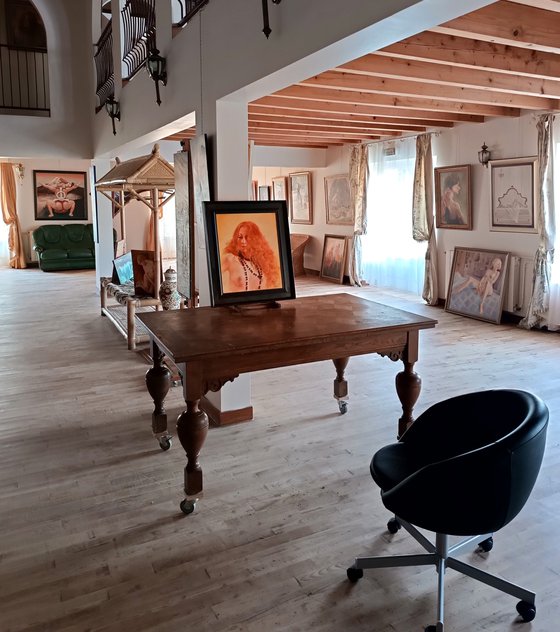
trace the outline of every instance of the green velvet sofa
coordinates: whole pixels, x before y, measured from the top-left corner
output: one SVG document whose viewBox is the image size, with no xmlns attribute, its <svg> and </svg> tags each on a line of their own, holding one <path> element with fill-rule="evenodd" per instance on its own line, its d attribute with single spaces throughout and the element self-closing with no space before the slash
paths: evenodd
<svg viewBox="0 0 560 632">
<path fill-rule="evenodd" d="M 52 225 L 42 225 L 33 231 L 34 249 L 38 254 L 39 267 L 44 271 L 51 271 L 75 269 L 95 269 L 95 250 L 92 224 L 76 224 Z"/>
</svg>

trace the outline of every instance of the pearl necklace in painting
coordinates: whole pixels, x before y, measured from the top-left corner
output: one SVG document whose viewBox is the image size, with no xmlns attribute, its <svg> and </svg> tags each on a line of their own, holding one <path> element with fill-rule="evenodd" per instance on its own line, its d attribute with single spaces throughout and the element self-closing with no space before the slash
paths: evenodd
<svg viewBox="0 0 560 632">
<path fill-rule="evenodd" d="M 241 264 L 243 268 L 245 280 L 245 291 L 248 291 L 249 287 L 249 278 L 248 273 L 257 278 L 258 280 L 258 288 L 256 289 L 261 289 L 263 274 L 262 268 L 255 262 L 246 259 L 240 255 L 238 257 Z"/>
</svg>

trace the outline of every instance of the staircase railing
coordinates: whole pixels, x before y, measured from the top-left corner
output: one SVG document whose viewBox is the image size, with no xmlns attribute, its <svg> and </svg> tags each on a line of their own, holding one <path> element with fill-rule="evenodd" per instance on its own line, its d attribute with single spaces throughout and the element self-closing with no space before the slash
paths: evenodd
<svg viewBox="0 0 560 632">
<path fill-rule="evenodd" d="M 0 44 L 0 110 L 25 110 L 29 113 L 34 113 L 42 115 L 50 115 L 48 63 L 48 55 L 44 49 L 16 47 Z"/>
<path fill-rule="evenodd" d="M 182 27 L 210 0 L 172 0 L 172 11 L 173 27 Z"/>
<path fill-rule="evenodd" d="M 113 45 L 113 35 L 112 20 L 107 23 L 96 45 L 96 50 L 94 57 L 97 78 L 96 93 L 98 101 L 97 105 L 98 109 L 103 107 L 108 97 L 114 94 L 114 82 Z"/>
<path fill-rule="evenodd" d="M 121 12 L 121 17 L 123 28 L 123 61 L 126 67 L 125 79 L 130 79 L 144 64 L 147 58 L 148 52 L 155 48 L 155 34 L 156 30 L 155 9 L 155 0 L 126 0 Z"/>
</svg>

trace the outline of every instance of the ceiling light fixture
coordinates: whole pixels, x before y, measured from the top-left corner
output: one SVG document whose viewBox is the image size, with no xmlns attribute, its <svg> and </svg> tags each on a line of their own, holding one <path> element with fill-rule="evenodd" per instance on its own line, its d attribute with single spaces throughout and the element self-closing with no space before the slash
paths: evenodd
<svg viewBox="0 0 560 632">
<path fill-rule="evenodd" d="M 159 85 L 160 81 L 165 86 L 167 83 L 166 59 L 160 55 L 158 49 L 153 48 L 146 59 L 146 64 L 147 72 L 154 82 L 156 87 L 156 99 L 158 106 L 161 104 Z"/>
<path fill-rule="evenodd" d="M 115 119 L 120 121 L 121 114 L 120 109 L 120 105 L 118 101 L 114 97 L 112 94 L 105 102 L 105 106 L 106 110 L 110 117 L 112 121 L 112 125 L 113 135 L 116 135 Z"/>
</svg>

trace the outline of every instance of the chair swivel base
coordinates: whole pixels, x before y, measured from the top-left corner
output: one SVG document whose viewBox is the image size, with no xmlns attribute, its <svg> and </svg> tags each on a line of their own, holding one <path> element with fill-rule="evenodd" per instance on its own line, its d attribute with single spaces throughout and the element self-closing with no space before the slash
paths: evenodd
<svg viewBox="0 0 560 632">
<path fill-rule="evenodd" d="M 451 568 L 465 575 L 508 594 L 521 599 L 515 608 L 525 622 L 531 621 L 536 617 L 535 593 L 458 560 L 452 556 L 460 553 L 474 544 L 478 544 L 483 551 L 490 551 L 493 545 L 492 534 L 469 537 L 454 545 L 449 547 L 449 536 L 444 534 L 436 534 L 436 541 L 434 545 L 415 527 L 398 516 L 389 521 L 387 526 L 390 533 L 396 533 L 402 527 L 428 552 L 424 554 L 410 555 L 365 557 L 356 558 L 354 564 L 347 569 L 347 578 L 354 583 L 363 577 L 363 569 L 369 569 L 428 565 L 435 564 L 438 575 L 437 614 L 437 623 L 426 627 L 424 632 L 444 632 L 444 577 L 446 568 Z"/>
</svg>

